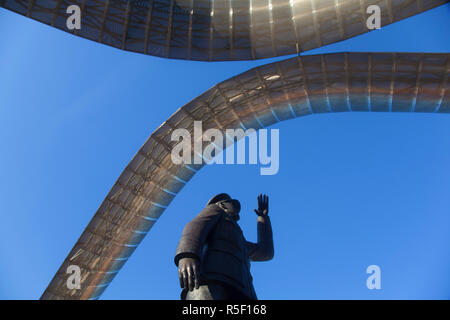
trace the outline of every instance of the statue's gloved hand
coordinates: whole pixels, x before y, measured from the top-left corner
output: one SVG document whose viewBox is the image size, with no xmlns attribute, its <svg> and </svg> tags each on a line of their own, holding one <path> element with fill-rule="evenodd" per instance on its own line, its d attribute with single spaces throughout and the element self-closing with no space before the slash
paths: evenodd
<svg viewBox="0 0 450 320">
<path fill-rule="evenodd" d="M 269 208 L 269 200 L 268 196 L 264 194 L 260 194 L 258 197 L 258 209 L 256 209 L 254 210 L 257 215 L 260 216 L 265 217 L 263 216 L 268 216 Z"/>
<path fill-rule="evenodd" d="M 179 260 L 178 267 L 178 271 L 180 283 L 181 288 L 191 291 L 195 288 L 198 289 L 199 287 L 199 282 L 200 278 L 199 271 L 199 260 L 196 258 L 186 257 Z"/>
</svg>

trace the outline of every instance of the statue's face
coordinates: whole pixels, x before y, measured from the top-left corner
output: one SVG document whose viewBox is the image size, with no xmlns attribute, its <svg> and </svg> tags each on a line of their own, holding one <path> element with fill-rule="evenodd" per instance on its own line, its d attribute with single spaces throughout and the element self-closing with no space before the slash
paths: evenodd
<svg viewBox="0 0 450 320">
<path fill-rule="evenodd" d="M 232 199 L 233 200 L 228 200 L 220 201 L 220 205 L 227 213 L 233 220 L 237 221 L 241 218 L 239 216 L 240 208 L 240 204 L 238 200 Z"/>
</svg>

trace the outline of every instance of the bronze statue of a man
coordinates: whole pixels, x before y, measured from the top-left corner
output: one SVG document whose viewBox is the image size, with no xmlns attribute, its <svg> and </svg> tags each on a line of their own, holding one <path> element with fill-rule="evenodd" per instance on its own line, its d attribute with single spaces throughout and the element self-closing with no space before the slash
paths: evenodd
<svg viewBox="0 0 450 320">
<path fill-rule="evenodd" d="M 273 258 L 274 252 L 271 223 L 268 214 L 268 195 L 258 195 L 258 207 L 255 211 L 257 215 L 257 243 L 247 242 L 237 222 L 239 219 L 240 205 L 239 201 L 231 198 L 228 194 L 223 193 L 215 196 L 208 202 L 206 207 L 191 221 L 185 226 L 176 251 L 175 263 L 178 267 L 179 280 L 182 289 L 181 298 L 187 300 L 257 300 L 250 271 L 250 261 L 266 261 Z"/>
</svg>

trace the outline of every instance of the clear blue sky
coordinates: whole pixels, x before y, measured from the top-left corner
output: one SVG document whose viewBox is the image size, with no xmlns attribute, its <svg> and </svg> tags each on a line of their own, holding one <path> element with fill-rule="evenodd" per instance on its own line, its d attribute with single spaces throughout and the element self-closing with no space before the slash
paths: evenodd
<svg viewBox="0 0 450 320">
<path fill-rule="evenodd" d="M 209 197 L 220 192 L 227 192 L 240 199 L 242 204 L 241 225 L 248 239 L 255 240 L 256 230 L 255 205 L 258 192 L 269 193 L 275 241 L 275 258 L 271 262 L 252 263 L 255 287 L 260 299 L 387 299 L 450 298 L 450 114 L 343 113 L 314 115 L 276 124 L 273 128 L 280 128 L 280 172 L 273 176 L 260 176 L 258 166 L 209 166 L 201 170 L 178 195 L 103 295 L 102 299 L 179 299 L 177 271 L 173 263 L 173 255 L 184 224 L 200 211 Z M 4 10 L 0 11 L 0 299 L 38 299 L 127 163 L 151 133 L 177 109 L 218 82 L 251 68 L 277 59 L 247 62 L 210 63 L 161 59 L 122 51 L 77 37 Z M 307 54 L 348 51 L 371 51 L 450 52 L 450 4 L 359 37 L 312 51 Z M 382 290 L 367 290 L 366 285 L 366 267 L 373 264 L 380 265 Z"/>
</svg>

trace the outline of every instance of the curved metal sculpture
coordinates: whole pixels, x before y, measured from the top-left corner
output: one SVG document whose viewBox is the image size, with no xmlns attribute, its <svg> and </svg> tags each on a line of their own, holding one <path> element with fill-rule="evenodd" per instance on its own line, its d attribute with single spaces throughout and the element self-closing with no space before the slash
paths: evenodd
<svg viewBox="0 0 450 320">
<path fill-rule="evenodd" d="M 169 58 L 209 61 L 258 59 L 298 53 L 352 37 L 369 31 L 365 23 L 368 17 L 367 8 L 371 5 L 378 5 L 381 10 L 381 27 L 448 2 L 448 0 L 245 0 L 234 1 L 230 0 L 0 0 L 0 6 L 57 28 L 91 40 L 125 50 Z M 67 28 L 66 21 L 69 15 L 66 11 L 70 5 L 78 5 L 81 10 L 81 29 L 72 31 Z"/>
<path fill-rule="evenodd" d="M 171 141 L 171 132 L 177 128 L 187 128 L 192 134 L 194 121 L 203 120 L 203 129 L 216 128 L 221 130 L 235 128 L 252 128 L 257 129 L 269 126 L 277 122 L 317 113 L 356 111 L 389 112 L 415 112 L 450 113 L 450 94 L 448 77 L 450 69 L 450 54 L 396 53 L 339 53 L 333 54 L 297 57 L 255 68 L 220 83 L 179 109 L 151 135 L 124 170 L 42 296 L 41 299 L 93 299 L 98 298 L 176 195 L 202 165 L 175 165 L 171 160 L 171 150 L 176 142 Z M 82 271 L 81 290 L 68 290 L 66 284 L 67 276 L 66 272 L 68 265 L 78 265 Z"/>
</svg>

